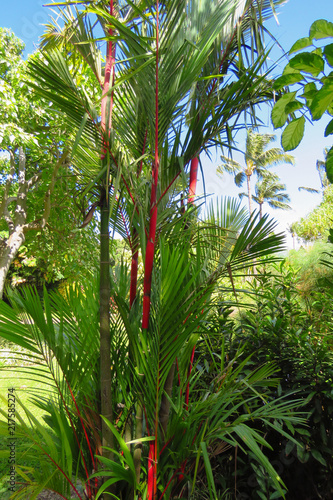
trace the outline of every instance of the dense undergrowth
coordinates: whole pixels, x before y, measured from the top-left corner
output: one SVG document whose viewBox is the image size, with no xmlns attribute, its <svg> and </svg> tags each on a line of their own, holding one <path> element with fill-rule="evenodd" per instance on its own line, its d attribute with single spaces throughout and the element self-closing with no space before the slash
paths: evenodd
<svg viewBox="0 0 333 500">
<path fill-rule="evenodd" d="M 271 397 L 284 396 L 295 399 L 295 393 L 301 399 L 299 409 L 305 412 L 307 419 L 307 428 L 288 426 L 291 433 L 298 441 L 297 445 L 266 426 L 260 425 L 259 429 L 272 448 L 266 453 L 287 487 L 286 498 L 292 500 L 300 498 L 308 500 L 333 498 L 333 463 L 331 450 L 333 446 L 333 391 L 332 314 L 331 310 L 332 292 L 330 284 L 331 271 L 319 261 L 323 258 L 322 245 L 313 249 L 294 252 L 279 265 L 262 267 L 254 280 L 247 280 L 248 293 L 245 307 L 234 308 L 224 307 L 222 302 L 214 337 L 210 337 L 210 349 L 218 350 L 220 345 L 219 338 L 222 333 L 226 342 L 227 357 L 232 360 L 242 345 L 240 359 L 247 359 L 245 372 L 271 361 L 278 367 L 279 385 L 271 393 Z M 215 469 L 222 492 L 228 489 L 230 498 L 234 498 L 237 490 L 237 498 L 279 498 L 279 494 L 274 490 L 269 475 L 251 459 L 251 453 L 246 454 L 233 450 L 216 458 Z M 213 368 L 203 353 L 198 360 L 206 374 L 207 384 L 212 380 Z M 303 263 L 303 267 L 295 268 L 295 263 Z"/>
<path fill-rule="evenodd" d="M 233 277 L 234 291 L 226 290 L 214 298 L 214 306 L 205 321 L 206 325 L 197 341 L 190 379 L 188 403 L 191 412 L 179 413 L 181 401 L 175 400 L 170 425 L 176 433 L 184 432 L 188 433 L 187 448 L 195 443 L 196 435 L 188 431 L 191 426 L 200 431 L 196 421 L 203 410 L 203 401 L 210 400 L 211 414 L 205 422 L 201 442 L 210 443 L 200 451 L 195 444 L 191 454 L 185 453 L 182 435 L 178 435 L 170 446 L 168 457 L 180 455 L 180 463 L 186 463 L 186 472 L 175 491 L 177 495 L 186 495 L 191 498 L 270 499 L 279 498 L 312 500 L 333 498 L 333 463 L 331 451 L 333 446 L 333 372 L 330 270 L 310 251 L 301 250 L 298 254 L 293 253 L 279 264 L 263 264 L 256 268 L 256 277 L 245 276 Z M 75 417 L 77 427 L 80 419 L 70 399 L 66 399 L 68 407 L 60 421 L 56 409 L 59 401 L 52 392 L 37 403 L 41 417 L 34 421 L 36 411 L 26 397 L 24 404 L 27 411 L 20 410 L 25 420 L 29 419 L 34 430 L 28 430 L 22 422 L 19 427 L 21 466 L 20 473 L 43 483 L 46 474 L 53 474 L 45 454 L 38 446 L 38 439 L 47 444 L 47 436 L 53 436 L 55 454 L 64 453 L 63 459 L 72 461 L 71 471 L 82 478 L 82 464 L 80 459 L 75 459 L 75 444 L 70 445 L 68 420 L 69 414 Z M 269 447 L 261 445 L 261 449 L 282 480 L 283 488 L 278 491 L 270 473 L 260 461 L 253 450 L 246 448 L 240 434 L 232 435 L 218 430 L 223 421 L 227 428 L 245 420 L 248 428 L 262 437 Z M 257 418 L 258 413 L 278 400 L 288 402 L 293 412 L 301 412 L 307 423 L 287 418 L 282 419 Z M 116 427 L 126 440 L 126 420 L 130 417 L 124 413 L 122 399 L 118 397 L 119 411 Z M 216 397 L 223 400 L 223 412 L 231 416 L 215 422 L 214 417 Z M 64 306 L 66 299 L 60 295 L 58 299 L 53 298 L 58 308 Z M 311 261 L 315 261 L 318 279 L 314 280 L 311 271 Z M 143 444 L 143 456 L 149 452 L 149 441 Z M 30 468 L 27 462 L 34 453 L 37 458 Z M 54 369 L 53 380 L 58 380 L 55 367 L 49 366 L 50 373 Z M 16 355 L 18 365 L 22 359 L 22 348 Z M 2 480 L 2 488 L 5 492 L 6 477 L 5 471 Z M 294 266 L 301 260 L 306 261 L 303 268 Z M 167 471 L 168 465 L 161 458 L 161 464 Z M 81 428 L 81 442 L 85 448 L 84 439 Z M 81 313 L 77 302 L 76 317 Z M 92 418 L 88 411 L 83 419 Z M 65 450 L 67 446 L 73 446 L 71 452 Z M 54 423 L 58 418 L 58 428 L 54 428 Z M 97 378 L 93 371 L 91 382 Z M 1 451 L 3 465 L 5 452 Z M 78 488 L 83 492 L 79 478 Z M 124 442 L 119 441 L 120 451 Z M 175 391 L 178 384 L 175 376 Z"/>
</svg>

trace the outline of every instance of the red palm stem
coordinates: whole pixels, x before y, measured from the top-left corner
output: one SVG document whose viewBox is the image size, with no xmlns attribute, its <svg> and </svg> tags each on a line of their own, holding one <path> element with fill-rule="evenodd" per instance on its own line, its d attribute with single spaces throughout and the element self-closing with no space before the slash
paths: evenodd
<svg viewBox="0 0 333 500">
<path fill-rule="evenodd" d="M 101 127 L 104 134 L 103 142 L 102 159 L 104 159 L 106 154 L 107 144 L 106 135 L 108 135 L 111 128 L 112 119 L 113 99 L 113 91 L 111 92 L 110 99 L 109 118 L 108 129 L 106 126 L 107 111 L 106 108 L 107 102 L 108 92 L 110 88 L 110 81 L 113 88 L 115 75 L 114 71 L 115 61 L 115 47 L 111 39 L 107 43 L 107 52 L 105 70 L 105 74 L 103 90 L 101 106 Z M 110 15 L 113 16 L 114 12 L 113 0 L 110 0 Z M 109 30 L 110 39 L 113 35 L 113 31 L 112 26 Z"/>
<path fill-rule="evenodd" d="M 91 494 L 90 487 L 89 475 L 86 462 L 83 453 L 82 448 L 79 441 L 75 427 L 70 414 L 69 410 L 62 392 L 57 381 L 55 381 L 57 388 L 63 403 L 70 422 L 71 427 L 74 433 L 75 438 L 78 445 L 80 454 L 82 459 L 86 474 L 88 481 L 88 489 Z M 68 382 L 65 377 L 65 381 L 71 393 L 72 398 L 74 403 L 76 404 L 76 403 Z M 95 469 L 95 467 L 94 458 L 92 455 L 92 462 Z M 88 446 L 90 449 L 90 443 L 87 439 Z"/>
<path fill-rule="evenodd" d="M 157 0 L 156 7 L 156 76 L 155 99 L 155 157 L 152 166 L 152 180 L 150 206 L 150 222 L 148 238 L 146 249 L 145 262 L 143 300 L 142 328 L 147 329 L 149 324 L 150 306 L 150 300 L 152 277 L 154 255 L 156 234 L 157 216 L 157 205 L 156 201 L 157 195 L 157 189 L 159 166 L 158 130 L 159 132 L 158 121 L 159 116 L 158 111 L 159 98 L 158 97 L 158 84 L 159 50 L 159 2 Z"/>
<path fill-rule="evenodd" d="M 155 156 L 152 167 L 152 180 L 150 206 L 150 222 L 148 240 L 146 248 L 144 282 L 144 287 L 142 325 L 143 330 L 148 329 L 150 312 L 150 300 L 153 266 L 156 234 L 157 218 L 157 190 L 159 166 L 159 146 L 158 142 L 159 122 L 158 123 L 159 115 L 158 111 L 159 99 L 158 92 L 159 88 L 158 84 L 159 68 L 159 1 L 156 1 L 156 72 L 155 101 Z M 147 485 L 148 489 L 147 500 L 156 500 L 157 496 L 157 447 L 158 417 L 158 411 L 156 405 L 155 426 L 155 437 L 154 442 L 151 442 L 149 446 L 148 471 Z"/>
<path fill-rule="evenodd" d="M 88 446 L 92 462 L 94 469 L 96 469 L 96 466 L 93 452 L 91 448 L 90 442 L 88 436 L 85 425 L 84 424 L 82 416 L 77 404 L 76 400 L 70 386 L 66 379 L 66 383 L 68 387 L 78 415 L 80 420 Z"/>
<path fill-rule="evenodd" d="M 189 368 L 188 367 L 187 384 L 185 399 L 185 409 L 188 410 L 189 397 L 189 393 L 190 377 L 193 366 L 193 362 L 195 351 L 195 345 L 192 350 L 192 351 Z"/>
<path fill-rule="evenodd" d="M 194 203 L 194 199 L 196 194 L 197 182 L 197 176 L 199 161 L 199 157 L 197 156 L 191 160 L 190 173 L 189 194 L 188 199 L 188 203 Z"/>
</svg>

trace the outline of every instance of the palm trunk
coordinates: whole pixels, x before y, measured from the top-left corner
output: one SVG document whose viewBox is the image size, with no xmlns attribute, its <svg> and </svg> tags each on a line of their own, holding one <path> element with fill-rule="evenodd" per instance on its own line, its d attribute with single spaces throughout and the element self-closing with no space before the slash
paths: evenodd
<svg viewBox="0 0 333 500">
<path fill-rule="evenodd" d="M 158 92 L 158 75 L 159 53 L 159 2 L 157 0 L 156 7 L 156 73 L 155 96 L 155 157 L 152 166 L 152 180 L 150 206 L 150 221 L 148 239 L 146 249 L 144 272 L 143 308 L 142 323 L 142 328 L 148 330 L 150 310 L 150 299 L 152 279 L 153 264 L 155 247 L 157 216 L 157 193 L 159 166 L 159 151 L 158 136 L 159 128 L 158 117 L 159 119 L 158 110 L 159 99 Z"/>
<path fill-rule="evenodd" d="M 167 396 L 171 397 L 174 377 L 175 372 L 176 360 L 175 360 L 169 372 L 165 383 L 163 396 L 162 397 L 160 410 L 159 415 L 159 420 L 162 432 L 162 438 L 161 447 L 163 447 L 166 439 L 168 422 L 169 421 L 170 403 L 169 399 Z M 197 176 L 199 161 L 199 156 L 192 159 L 190 167 L 189 193 L 188 198 L 188 204 L 194 204 L 195 197 L 196 193 L 197 183 Z M 187 399 L 186 405 L 188 408 L 189 381 L 188 386 L 186 391 L 186 395 Z M 189 371 L 192 367 L 192 360 L 191 358 Z M 182 204 L 183 206 L 183 200 L 181 200 Z M 185 212 L 185 206 L 184 209 Z"/>
<path fill-rule="evenodd" d="M 133 455 L 134 464 L 136 476 L 136 480 L 139 485 L 140 482 L 141 466 L 142 446 L 142 442 L 139 440 L 142 438 L 143 426 L 143 410 L 142 403 L 141 398 L 142 400 L 142 393 L 138 394 L 138 399 L 136 411 L 136 421 L 135 438 L 140 441 L 136 443 Z"/>
<path fill-rule="evenodd" d="M 106 179 L 105 185 L 102 189 L 101 199 L 100 246 L 100 379 L 101 401 L 101 414 L 111 422 L 113 417 L 112 401 L 111 378 L 111 359 L 110 354 L 111 350 L 110 327 L 110 278 L 109 271 L 110 267 L 109 240 L 109 218 L 108 187 L 109 179 Z M 102 162 L 106 155 L 106 152 L 109 145 L 108 140 L 111 124 L 113 101 L 113 94 L 107 95 L 110 85 L 114 81 L 115 47 L 112 41 L 108 41 L 106 58 L 105 75 L 101 108 L 101 128 L 104 135 L 103 140 L 103 147 L 101 155 Z M 113 449 L 114 441 L 112 432 L 106 424 L 102 420 L 102 445 Z M 104 456 L 111 458 L 113 454 L 110 450 L 104 450 Z M 114 15 L 113 0 L 110 0 L 110 15 Z M 111 28 L 109 32 L 110 37 L 114 34 Z"/>
<path fill-rule="evenodd" d="M 195 195 L 196 195 L 197 181 L 197 176 L 199 161 L 199 157 L 196 157 L 192 159 L 190 169 L 190 177 L 189 190 L 188 203 L 194 203 Z"/>
<path fill-rule="evenodd" d="M 102 160 L 105 156 L 108 145 L 109 139 L 109 134 L 112 124 L 113 96 L 113 92 L 111 92 L 110 96 L 107 95 L 110 88 L 110 82 L 113 87 L 115 74 L 114 72 L 115 62 L 115 46 L 112 41 L 107 41 L 107 49 L 103 93 L 101 105 L 101 127 L 104 134 L 104 147 L 102 153 Z M 114 12 L 113 0 L 110 0 L 110 15 L 113 16 Z M 109 36 L 112 37 L 113 35 L 113 31 L 110 27 Z M 107 109 L 107 104 L 110 106 Z"/>
<path fill-rule="evenodd" d="M 133 246 L 132 253 L 131 270 L 130 289 L 130 308 L 131 308 L 133 304 L 137 294 L 137 285 L 138 263 L 138 256 L 139 252 L 138 251 L 136 242 L 135 242 L 137 234 L 136 231 L 133 231 L 133 235 L 132 242 Z"/>
<path fill-rule="evenodd" d="M 113 417 L 112 398 L 112 394 L 111 385 L 112 381 L 111 372 L 111 359 L 110 355 L 111 351 L 110 322 L 110 277 L 109 273 L 110 265 L 109 242 L 109 209 L 106 189 L 104 189 L 101 198 L 101 211 L 100 234 L 101 239 L 100 246 L 100 378 L 101 400 L 101 414 L 111 422 Z M 102 446 L 106 446 L 110 448 L 114 447 L 113 433 L 106 424 L 102 420 Z M 113 453 L 108 450 L 104 450 L 103 455 L 111 459 Z"/>
<path fill-rule="evenodd" d="M 156 80 L 155 89 L 155 151 L 154 160 L 152 166 L 152 180 L 150 206 L 150 219 L 148 239 L 146 249 L 144 273 L 143 303 L 142 324 L 142 329 L 147 330 L 149 325 L 150 309 L 151 302 L 150 299 L 156 235 L 157 217 L 157 194 L 159 167 L 159 114 L 158 110 L 159 104 L 159 8 L 159 1 L 156 1 L 156 69 L 155 76 Z M 157 469 L 158 447 L 158 427 L 157 423 L 158 419 L 158 410 L 155 406 L 155 440 L 149 444 L 148 470 L 147 487 L 147 500 L 156 500 L 157 496 Z M 156 397 L 156 406 L 158 402 L 158 397 Z M 159 390 L 158 386 L 157 395 Z"/>
<path fill-rule="evenodd" d="M 263 203 L 260 203 L 259 205 L 260 209 L 259 207 L 260 215 L 260 221 L 262 218 L 263 214 L 263 210 L 262 206 L 263 208 Z"/>
<path fill-rule="evenodd" d="M 250 182 L 251 176 L 246 174 L 247 180 L 247 189 L 248 193 L 249 207 L 249 212 L 251 219 L 252 217 L 252 211 L 253 213 L 252 206 L 252 199 L 251 186 Z"/>
<path fill-rule="evenodd" d="M 176 364 L 176 361 L 174 361 L 169 372 L 165 383 L 163 396 L 162 397 L 160 410 L 159 415 L 159 420 L 162 432 L 161 449 L 164 445 L 166 440 L 168 421 L 169 421 L 170 406 L 170 402 L 169 398 L 171 398 Z"/>
</svg>

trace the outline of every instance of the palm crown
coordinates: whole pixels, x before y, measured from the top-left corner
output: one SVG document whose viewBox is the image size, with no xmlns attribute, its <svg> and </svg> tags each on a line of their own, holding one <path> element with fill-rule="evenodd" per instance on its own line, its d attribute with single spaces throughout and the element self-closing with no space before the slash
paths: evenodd
<svg viewBox="0 0 333 500">
<path fill-rule="evenodd" d="M 291 201 L 289 195 L 285 192 L 286 188 L 286 185 L 282 183 L 277 175 L 269 172 L 264 172 L 262 178 L 258 180 L 255 186 L 255 195 L 252 196 L 253 199 L 259 206 L 260 219 L 263 215 L 263 205 L 266 201 L 271 208 L 286 210 L 290 210 L 292 208 L 287 203 Z M 247 193 L 241 193 L 239 197 L 248 196 Z"/>
<path fill-rule="evenodd" d="M 262 178 L 268 167 L 270 167 L 284 163 L 294 164 L 294 157 L 286 153 L 281 148 L 274 148 L 266 149 L 268 145 L 275 141 L 275 136 L 271 134 L 264 134 L 256 133 L 251 129 L 247 131 L 246 142 L 246 149 L 244 154 L 245 162 L 245 166 L 225 156 L 221 156 L 222 164 L 217 168 L 217 173 L 221 175 L 225 171 L 233 174 L 236 186 L 242 186 L 245 180 L 247 181 L 247 194 L 249 201 L 249 209 L 251 215 L 252 213 L 252 207 L 251 178 L 254 173 L 259 179 Z"/>
</svg>

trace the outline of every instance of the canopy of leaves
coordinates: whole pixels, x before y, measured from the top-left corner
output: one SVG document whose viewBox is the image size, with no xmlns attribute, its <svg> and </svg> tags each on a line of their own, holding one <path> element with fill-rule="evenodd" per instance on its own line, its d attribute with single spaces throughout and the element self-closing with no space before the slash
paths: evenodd
<svg viewBox="0 0 333 500">
<path fill-rule="evenodd" d="M 287 151 L 295 149 L 304 136 L 306 112 L 310 112 L 310 118 L 314 121 L 319 120 L 324 114 L 333 115 L 333 42 L 333 23 L 322 19 L 316 21 L 311 25 L 308 37 L 297 40 L 290 50 L 289 54 L 298 53 L 292 57 L 283 72 L 282 76 L 275 81 L 274 88 L 279 91 L 284 90 L 284 95 L 278 99 L 272 111 L 271 118 L 275 128 L 284 127 L 281 140 L 283 148 Z M 329 180 L 333 182 L 333 147 L 328 152 L 326 163 L 326 169 Z M 333 134 L 333 118 L 325 129 L 325 137 Z M 324 46 L 322 40 L 332 39 Z"/>
<path fill-rule="evenodd" d="M 6 29 L 0 29 L 0 163 L 1 167 L 0 184 L 0 234 L 2 241 L 6 242 L 14 230 L 19 189 L 24 197 L 25 225 L 26 229 L 25 244 L 10 272 L 10 283 L 26 282 L 30 270 L 41 279 L 49 281 L 65 277 L 76 276 L 82 272 L 90 272 L 95 266 L 98 243 L 92 226 L 82 231 L 78 230 L 87 212 L 90 203 L 88 198 L 78 198 L 78 178 L 75 174 L 69 159 L 61 161 L 73 141 L 72 130 L 64 124 L 64 120 L 51 103 L 37 95 L 28 84 L 27 62 L 22 59 L 23 44 L 13 33 Z M 19 147 L 23 148 L 25 159 L 24 171 L 19 173 Z M 89 79 L 89 75 L 82 74 L 79 69 L 76 76 L 78 83 Z M 41 54 L 37 52 L 30 56 L 30 60 L 41 60 Z M 52 193 L 48 195 L 50 188 Z"/>
</svg>

